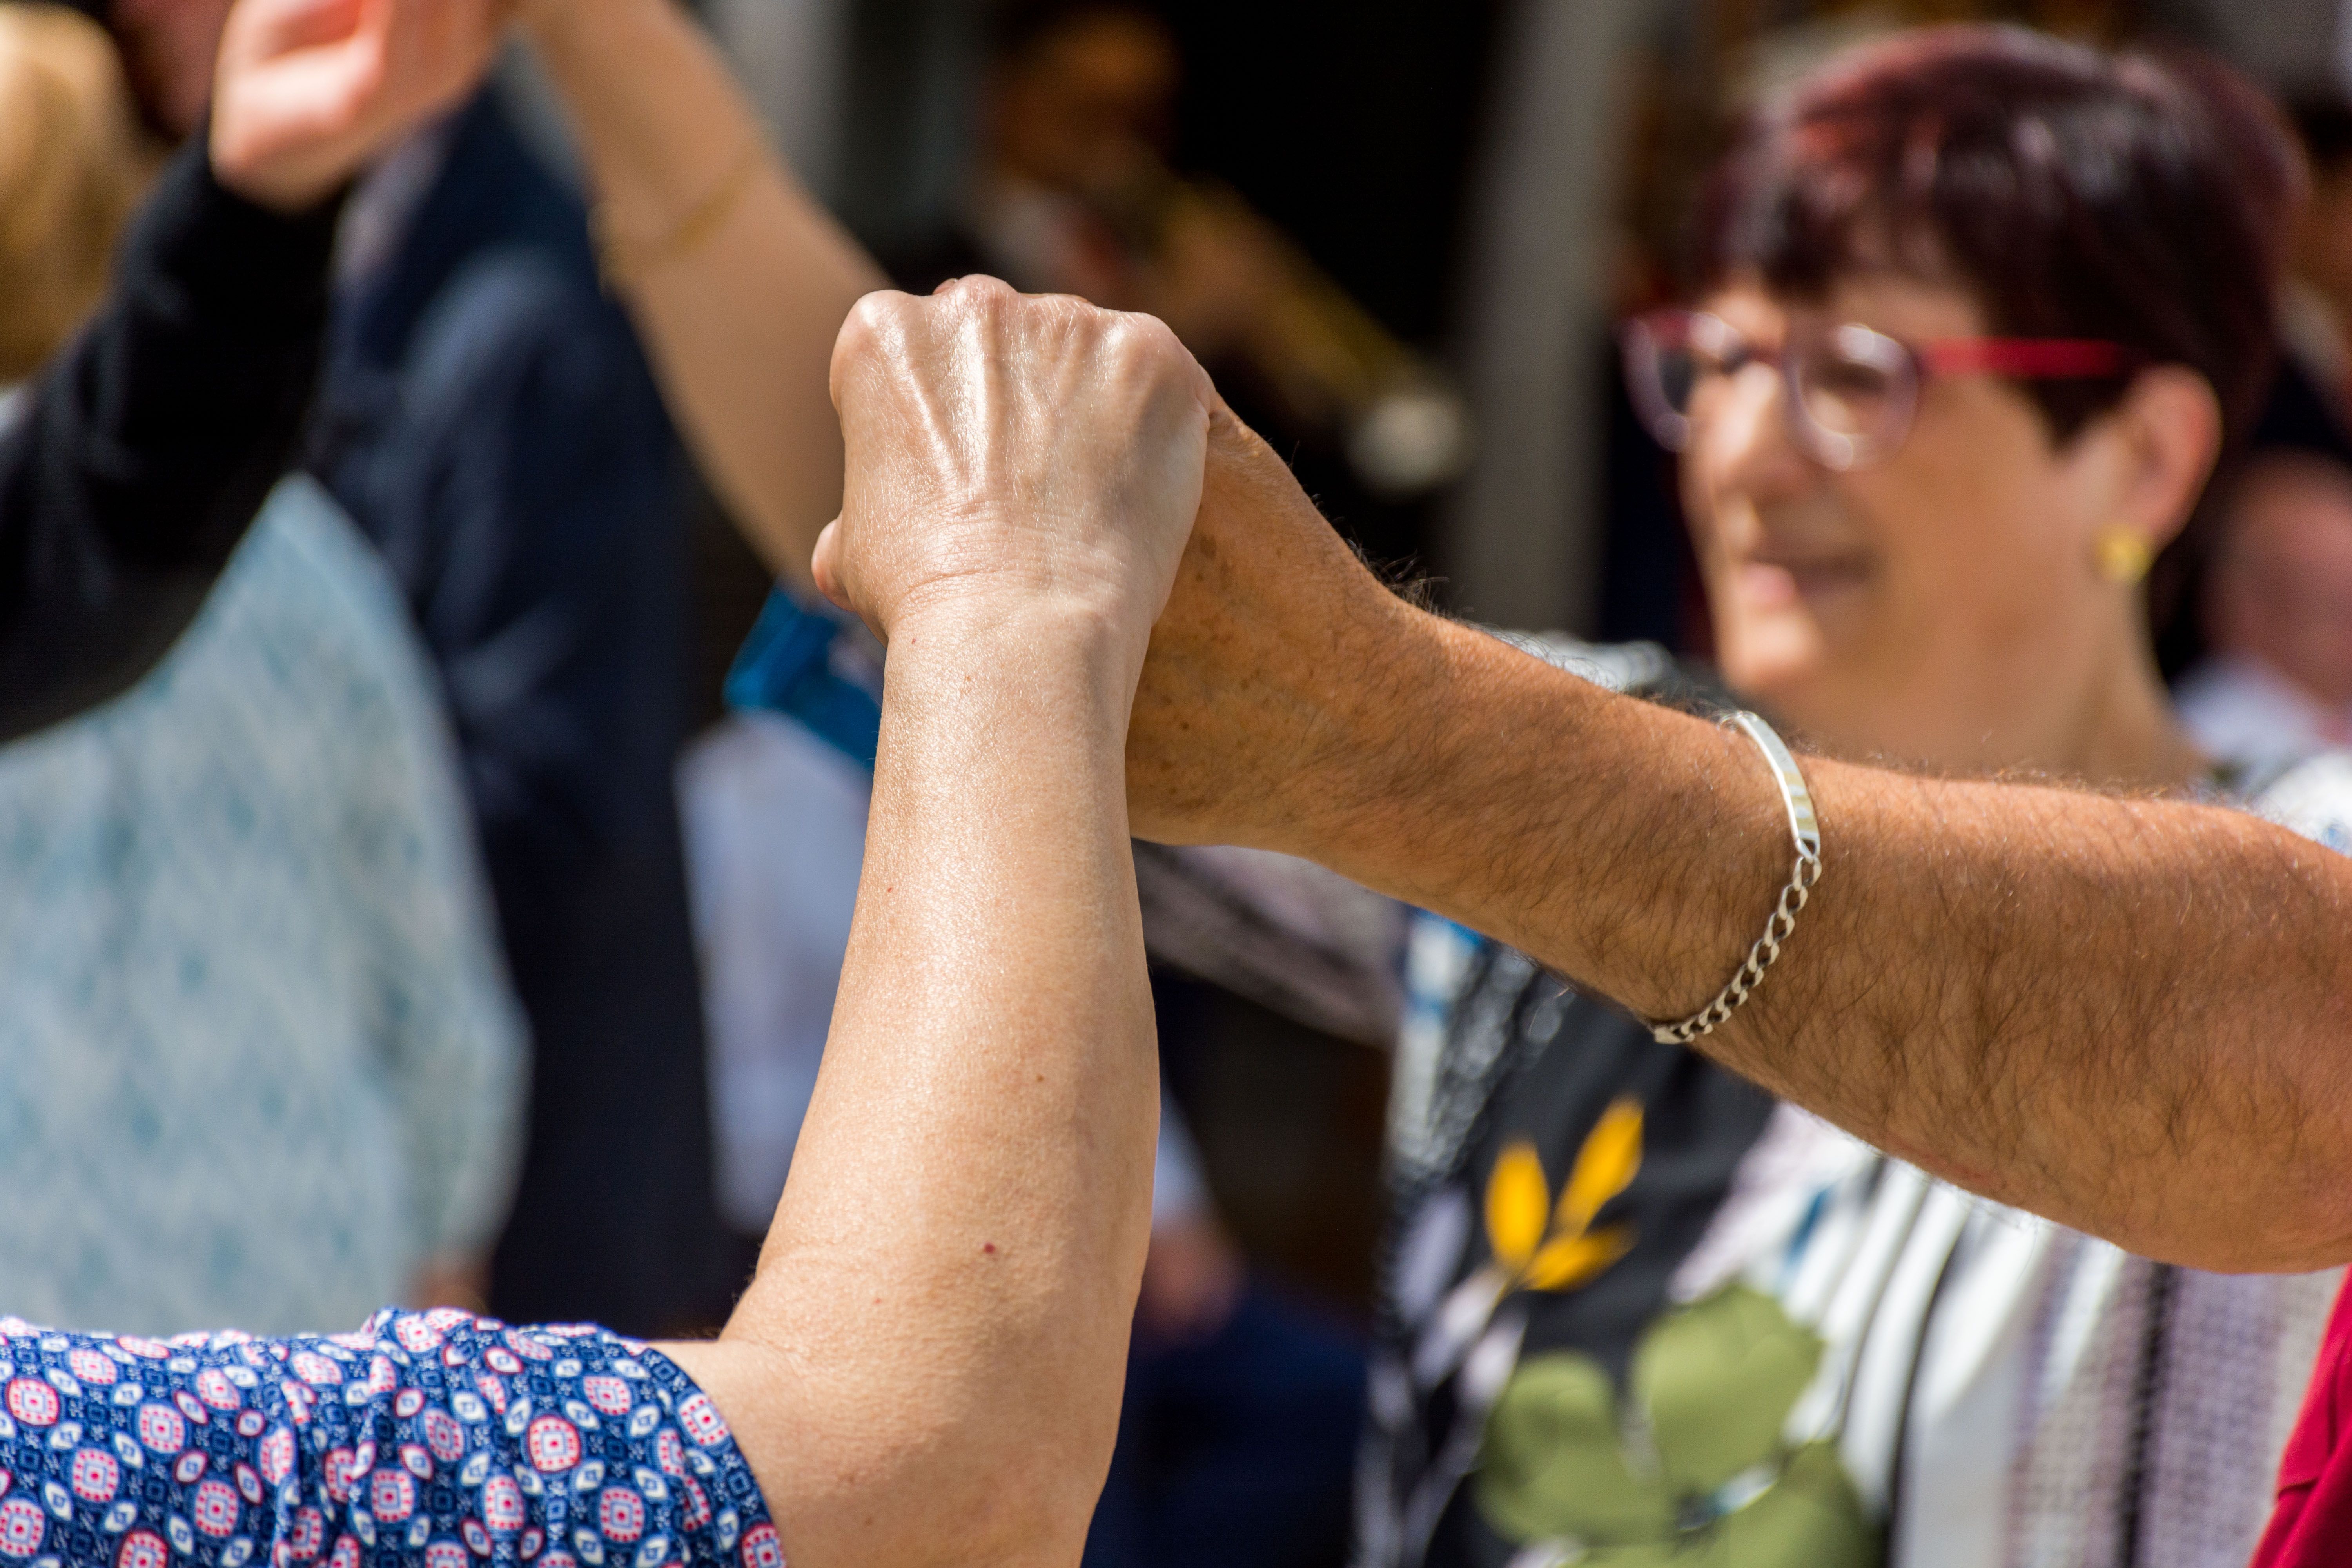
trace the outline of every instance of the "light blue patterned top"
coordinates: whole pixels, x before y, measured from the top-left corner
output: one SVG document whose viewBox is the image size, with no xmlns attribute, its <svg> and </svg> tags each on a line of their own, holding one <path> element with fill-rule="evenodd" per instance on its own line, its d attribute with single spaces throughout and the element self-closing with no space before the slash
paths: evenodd
<svg viewBox="0 0 2352 1568">
<path fill-rule="evenodd" d="M 268 1333 L 343 1326 L 405 1293 L 421 1260 L 488 1241 L 508 1196 L 520 1100 L 523 1032 L 498 957 L 452 756 L 429 670 L 388 577 L 351 523 L 315 484 L 290 479 L 276 491 L 198 621 L 155 674 L 113 704 L 0 752 L 0 1310 L 61 1327 L 157 1333 L 229 1323 Z"/>
</svg>

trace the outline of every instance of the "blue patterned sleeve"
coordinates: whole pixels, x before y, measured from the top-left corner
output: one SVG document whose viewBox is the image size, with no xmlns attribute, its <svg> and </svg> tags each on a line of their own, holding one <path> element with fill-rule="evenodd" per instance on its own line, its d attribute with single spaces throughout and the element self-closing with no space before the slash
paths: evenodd
<svg viewBox="0 0 2352 1568">
<path fill-rule="evenodd" d="M 646 1345 L 586 1326 L 520 1329 L 447 1310 L 379 1313 L 356 1333 L 268 1341 L 226 1332 L 170 1341 L 55 1333 L 0 1319 L 0 1568 L 784 1568 L 781 1546 L 751 1470 L 715 1405 L 677 1366 Z"/>
</svg>

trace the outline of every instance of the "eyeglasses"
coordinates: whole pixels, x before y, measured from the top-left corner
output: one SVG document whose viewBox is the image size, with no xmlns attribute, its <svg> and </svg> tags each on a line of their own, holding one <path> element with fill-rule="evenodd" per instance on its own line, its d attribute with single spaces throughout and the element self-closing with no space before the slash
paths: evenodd
<svg viewBox="0 0 2352 1568">
<path fill-rule="evenodd" d="M 1934 375 L 1987 374 L 2028 380 L 2089 379 L 2124 374 L 2135 363 L 2130 350 L 2112 342 L 2051 338 L 1955 338 L 1913 346 L 1854 322 L 1793 338 L 1778 354 L 1768 353 L 1721 318 L 1707 312 L 1671 310 L 1652 312 L 1627 323 L 1622 331 L 1629 391 L 1638 412 L 1660 444 L 1677 452 L 1688 446 L 1694 423 L 1725 385 L 1758 365 L 1778 369 L 1786 394 L 1782 404 L 1790 435 L 1801 452 L 1826 468 L 1844 472 L 1891 457 L 1907 437 L 1922 387 Z"/>
</svg>

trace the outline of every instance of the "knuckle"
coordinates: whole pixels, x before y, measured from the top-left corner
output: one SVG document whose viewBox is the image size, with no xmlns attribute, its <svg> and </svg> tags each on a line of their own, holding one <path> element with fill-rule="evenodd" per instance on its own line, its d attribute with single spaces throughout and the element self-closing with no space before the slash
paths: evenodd
<svg viewBox="0 0 2352 1568">
<path fill-rule="evenodd" d="M 911 296 L 897 289 L 880 289 L 868 294 L 861 300 L 860 305 L 877 328 L 897 328 L 918 316 L 922 302 Z"/>
<path fill-rule="evenodd" d="M 952 315 L 987 320 L 1001 316 L 1010 303 L 1019 298 L 1008 285 L 995 278 L 975 274 L 958 279 L 938 298 L 946 310 Z"/>
<path fill-rule="evenodd" d="M 853 310 L 843 324 L 836 337 L 834 356 L 836 366 L 845 365 L 855 362 L 869 353 L 873 345 L 874 332 L 870 321 L 858 310 Z"/>
<path fill-rule="evenodd" d="M 853 357 L 872 353 L 901 331 L 908 298 L 893 290 L 879 290 L 865 295 L 856 301 L 845 320 L 838 341 L 837 353 Z"/>
<path fill-rule="evenodd" d="M 1101 322 L 1111 314 L 1077 297 L 1066 294 L 1033 296 L 1028 301 L 1038 327 L 1072 345 L 1088 345 L 1099 337 Z"/>
<path fill-rule="evenodd" d="M 1124 363 L 1132 363 L 1148 361 L 1153 354 L 1152 340 L 1147 325 L 1150 318 L 1123 313 L 1101 312 L 1096 324 L 1100 342 L 1105 350 Z"/>
<path fill-rule="evenodd" d="M 1122 360 L 1137 374 L 1155 378 L 1191 378 L 1193 358 L 1168 325 L 1157 318 L 1144 315 L 1127 315 L 1120 318 L 1113 338 Z"/>
</svg>

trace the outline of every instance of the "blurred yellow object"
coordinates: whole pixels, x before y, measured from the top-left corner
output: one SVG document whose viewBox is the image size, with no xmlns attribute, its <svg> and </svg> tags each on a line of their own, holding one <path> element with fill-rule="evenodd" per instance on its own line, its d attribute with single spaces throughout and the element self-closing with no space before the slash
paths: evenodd
<svg viewBox="0 0 2352 1568">
<path fill-rule="evenodd" d="M 109 35 L 83 16 L 58 5 L 0 3 L 0 387 L 25 379 L 81 325 L 105 294 L 114 243 L 144 187 L 149 167 L 118 54 Z"/>
<path fill-rule="evenodd" d="M 1612 1102 L 1586 1140 L 1554 1207 L 1536 1147 L 1525 1140 L 1513 1141 L 1499 1155 L 1487 1182 L 1485 1220 L 1496 1278 L 1484 1296 L 1491 1302 L 1505 1289 L 1522 1288 L 1558 1292 L 1580 1289 L 1622 1258 L 1635 1239 L 1630 1226 L 1591 1228 L 1601 1209 L 1628 1187 L 1642 1164 L 1643 1113 L 1638 1102 L 1629 1099 Z"/>
<path fill-rule="evenodd" d="M 2113 526 L 2101 531 L 2094 543 L 2101 574 L 2109 581 L 2124 586 L 2136 585 L 2145 578 L 2153 563 L 2153 553 L 2147 540 L 2138 532 L 2122 526 Z"/>
</svg>

